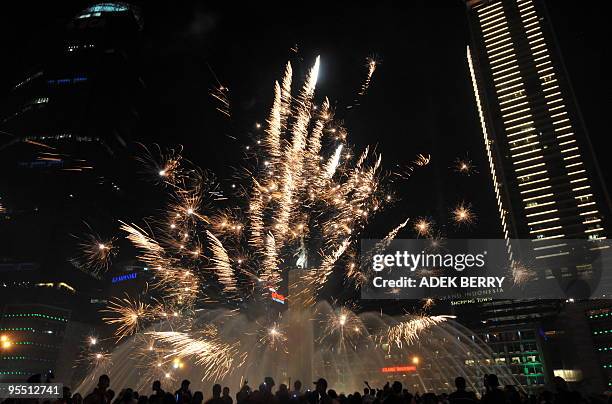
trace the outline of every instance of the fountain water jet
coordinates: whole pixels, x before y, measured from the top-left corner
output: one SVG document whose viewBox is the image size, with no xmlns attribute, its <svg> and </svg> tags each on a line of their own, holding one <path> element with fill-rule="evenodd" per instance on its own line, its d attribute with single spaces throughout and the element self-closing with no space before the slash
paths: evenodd
<svg viewBox="0 0 612 404">
<path fill-rule="evenodd" d="M 267 376 L 272 376 L 278 384 L 288 384 L 299 378 L 307 389 L 312 380 L 322 376 L 327 379 L 330 387 L 337 391 L 349 392 L 361 390 L 365 379 L 373 386 L 381 386 L 389 380 L 399 380 L 412 391 L 451 392 L 455 376 L 463 376 L 474 391 L 481 391 L 483 374 L 496 373 L 503 384 L 519 385 L 507 367 L 495 364 L 491 350 L 468 329 L 448 317 L 403 316 L 399 318 L 373 312 L 355 313 L 344 307 L 335 307 L 326 302 L 320 302 L 311 308 L 300 308 L 286 312 L 271 327 L 269 319 L 250 319 L 244 314 L 222 309 L 201 312 L 191 320 L 191 334 L 215 326 L 218 340 L 237 345 L 227 373 L 207 378 L 208 371 L 194 361 L 193 357 L 183 356 L 155 338 L 156 333 L 167 333 L 179 329 L 166 322 L 153 325 L 141 335 L 132 336 L 114 350 L 110 361 L 90 373 L 76 390 L 84 395 L 92 390 L 100 374 L 107 373 L 111 378 L 111 387 L 116 391 L 129 387 L 146 392 L 153 380 L 160 379 L 167 389 L 178 385 L 182 379 L 192 380 L 192 390 L 208 391 L 213 383 L 218 382 L 236 391 L 247 379 L 253 389 Z M 424 325 L 408 338 L 390 337 L 390 329 L 411 321 L 422 321 Z"/>
</svg>

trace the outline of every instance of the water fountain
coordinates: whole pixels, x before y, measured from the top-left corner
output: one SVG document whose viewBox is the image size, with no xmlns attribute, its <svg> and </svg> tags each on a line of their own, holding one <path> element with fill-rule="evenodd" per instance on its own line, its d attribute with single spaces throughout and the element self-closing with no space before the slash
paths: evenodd
<svg viewBox="0 0 612 404">
<path fill-rule="evenodd" d="M 217 378 L 203 378 L 208 371 L 189 357 L 177 357 L 173 351 L 149 338 L 154 332 L 172 332 L 170 323 L 166 322 L 151 326 L 147 331 L 126 340 L 113 351 L 109 360 L 95 367 L 76 390 L 82 394 L 92 390 L 100 374 L 110 374 L 113 389 L 117 392 L 128 386 L 147 392 L 153 380 L 159 379 L 169 389 L 179 385 L 181 379 L 190 379 L 192 390 L 208 391 L 213 383 L 218 382 L 231 387 L 234 391 L 246 381 L 254 388 L 267 376 L 272 376 L 278 384 L 288 384 L 299 378 L 308 389 L 312 380 L 323 376 L 336 391 L 350 392 L 362 389 L 366 380 L 373 386 L 382 386 L 386 381 L 399 380 L 412 391 L 448 392 L 453 389 L 453 379 L 460 375 L 466 378 L 469 387 L 476 391 L 481 391 L 483 374 L 496 373 L 503 384 L 518 384 L 507 367 L 495 364 L 492 353 L 483 342 L 468 329 L 446 316 L 422 317 L 418 316 L 398 318 L 375 312 L 355 313 L 343 307 L 334 307 L 326 302 L 319 302 L 312 308 L 289 311 L 273 327 L 265 326 L 267 319 L 248 319 L 244 313 L 236 314 L 224 309 L 201 312 L 191 326 L 204 329 L 211 324 L 217 325 L 220 340 L 238 342 L 240 346 L 236 351 L 228 373 Z M 425 322 L 421 327 L 407 327 L 412 336 L 397 337 L 397 327 L 411 322 Z M 247 360 L 241 363 L 240 352 L 250 352 Z"/>
</svg>

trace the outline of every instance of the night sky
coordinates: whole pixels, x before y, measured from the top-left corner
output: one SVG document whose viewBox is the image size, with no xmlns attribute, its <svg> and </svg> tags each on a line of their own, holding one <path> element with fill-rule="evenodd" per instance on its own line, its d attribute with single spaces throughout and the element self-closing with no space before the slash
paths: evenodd
<svg viewBox="0 0 612 404">
<path fill-rule="evenodd" d="M 264 2 L 145 2 L 141 4 L 144 23 L 142 52 L 139 62 L 148 100 L 142 111 L 143 130 L 141 140 L 166 145 L 184 144 L 187 158 L 229 180 L 233 168 L 242 164 L 244 146 L 253 143 L 259 135 L 254 122 L 263 122 L 271 105 L 273 81 L 281 76 L 286 61 L 291 60 L 294 66 L 294 82 L 304 74 L 316 55 L 321 55 L 322 63 L 317 92 L 318 97 L 329 96 L 350 132 L 349 141 L 359 149 L 375 143 L 387 169 L 409 164 L 417 153 L 432 154 L 432 162 L 408 181 L 395 184 L 403 200 L 396 208 L 402 216 L 431 216 L 443 226 L 448 220 L 449 210 L 462 199 L 472 204 L 479 218 L 477 226 L 469 231 L 471 237 L 498 236 L 495 208 L 491 188 L 465 54 L 469 36 L 464 3 L 458 0 L 414 1 L 401 7 L 389 2 L 299 2 L 262 5 Z M 609 56 L 606 14 L 596 7 L 575 7 L 575 2 L 547 1 L 570 77 L 605 176 L 612 164 L 605 154 L 607 131 L 604 112 L 610 107 L 610 76 L 603 73 Z M 87 6 L 89 2 L 18 2 L 17 8 L 3 10 L 0 25 L 3 57 L 0 92 L 5 93 L 28 72 L 53 55 L 48 53 L 49 45 L 60 38 L 63 27 L 72 16 Z M 367 95 L 355 109 L 347 111 L 365 76 L 365 57 L 374 53 L 383 61 L 375 73 Z M 217 82 L 211 71 L 230 89 L 232 120 L 215 111 L 216 103 L 207 92 Z M 462 178 L 450 169 L 456 157 L 473 159 L 479 174 Z M 463 233 L 448 228 L 447 233 Z M 298 54 L 291 50 L 297 44 Z"/>
</svg>

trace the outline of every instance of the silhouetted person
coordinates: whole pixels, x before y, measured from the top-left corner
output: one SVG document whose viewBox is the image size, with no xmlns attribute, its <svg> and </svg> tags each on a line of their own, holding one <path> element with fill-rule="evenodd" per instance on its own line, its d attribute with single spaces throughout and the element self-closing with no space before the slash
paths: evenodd
<svg viewBox="0 0 612 404">
<path fill-rule="evenodd" d="M 394 381 L 389 389 L 388 383 L 386 386 L 388 393 L 387 397 L 383 401 L 384 404 L 406 404 L 403 395 L 403 387 L 400 381 Z"/>
<path fill-rule="evenodd" d="M 233 404 L 233 400 L 230 395 L 230 390 L 227 386 L 223 388 L 222 393 L 222 398 L 224 403 L 227 404 Z"/>
<path fill-rule="evenodd" d="M 212 398 L 206 401 L 206 404 L 224 404 L 224 400 L 221 397 L 222 390 L 222 386 L 219 384 L 215 384 L 212 388 Z"/>
<path fill-rule="evenodd" d="M 300 380 L 296 380 L 294 383 L 293 387 L 293 391 L 290 392 L 291 399 L 294 400 L 298 400 L 302 395 L 302 390 L 301 392 L 302 384 Z"/>
<path fill-rule="evenodd" d="M 273 378 L 268 376 L 264 378 L 264 383 L 260 386 L 260 390 L 262 394 L 262 399 L 264 403 L 277 403 L 277 399 L 272 392 L 272 388 L 276 385 Z"/>
<path fill-rule="evenodd" d="M 152 385 L 152 390 L 153 392 L 149 398 L 149 402 L 152 404 L 162 404 L 165 393 L 161 386 L 161 382 L 159 380 L 155 380 Z"/>
<path fill-rule="evenodd" d="M 83 404 L 83 400 L 82 396 L 78 393 L 76 393 L 71 397 L 72 403 L 73 404 Z"/>
<path fill-rule="evenodd" d="M 134 391 L 130 388 L 127 388 L 121 392 L 119 396 L 114 402 L 114 403 L 121 404 L 135 404 L 135 395 Z"/>
<path fill-rule="evenodd" d="M 340 404 L 339 397 L 336 391 L 332 389 L 329 389 L 327 393 L 328 393 L 328 395 L 331 399 L 332 400 L 332 404 Z M 360 399 L 357 403 L 362 404 L 362 402 Z"/>
<path fill-rule="evenodd" d="M 433 393 L 424 393 L 421 399 L 421 403 L 424 404 L 438 404 L 438 400 L 435 394 Z"/>
<path fill-rule="evenodd" d="M 510 404 L 520 404 L 523 402 L 519 393 L 513 385 L 506 385 L 504 390 L 505 390 L 506 395 L 507 399 Z"/>
<path fill-rule="evenodd" d="M 241 404 L 246 403 L 250 395 L 251 391 L 247 380 L 245 380 L 240 390 L 236 395 L 236 400 L 237 404 Z"/>
<path fill-rule="evenodd" d="M 191 404 L 202 404 L 204 397 L 202 392 L 200 391 L 196 391 L 193 395 Z"/>
<path fill-rule="evenodd" d="M 166 392 L 164 395 L 162 402 L 164 404 L 176 404 L 175 398 L 176 397 L 171 394 L 172 393 Z"/>
<path fill-rule="evenodd" d="M 371 404 L 374 402 L 375 398 L 375 397 L 372 393 L 370 388 L 366 387 L 363 391 L 363 395 L 362 400 L 363 404 Z"/>
<path fill-rule="evenodd" d="M 159 380 L 155 380 L 152 385 L 153 396 L 154 395 L 163 396 L 165 393 L 161 386 L 161 382 Z"/>
<path fill-rule="evenodd" d="M 276 393 L 276 398 L 279 403 L 280 404 L 288 404 L 290 401 L 290 396 L 289 391 L 287 385 L 283 384 L 279 385 L 279 389 Z"/>
<path fill-rule="evenodd" d="M 188 404 L 190 403 L 192 399 L 192 395 L 190 390 L 189 389 L 190 381 L 188 380 L 183 380 L 181 384 L 181 388 L 175 392 L 175 399 L 177 404 Z"/>
<path fill-rule="evenodd" d="M 473 404 L 477 402 L 477 399 L 475 393 L 466 391 L 466 380 L 462 377 L 457 377 L 455 380 L 456 391 L 449 395 L 449 404 Z"/>
<path fill-rule="evenodd" d="M 497 377 L 495 374 L 485 375 L 485 382 L 486 392 L 482 399 L 482 404 L 506 404 L 508 403 L 506 395 L 503 390 L 499 389 L 499 382 Z"/>
<path fill-rule="evenodd" d="M 555 387 L 554 404 L 568 404 L 581 403 L 581 397 L 579 393 L 575 392 L 570 392 L 566 381 L 561 377 L 557 376 L 553 378 L 553 383 Z"/>
<path fill-rule="evenodd" d="M 310 396 L 310 402 L 316 404 L 332 404 L 332 400 L 327 394 L 327 387 L 328 385 L 326 379 L 320 377 L 316 382 L 314 382 L 315 386 L 315 390 Z"/>
<path fill-rule="evenodd" d="M 86 396 L 84 400 L 84 404 L 106 404 L 111 403 L 112 397 L 108 397 L 107 393 L 110 383 L 110 379 L 108 375 L 104 374 L 99 377 L 98 385 L 90 394 Z"/>
</svg>

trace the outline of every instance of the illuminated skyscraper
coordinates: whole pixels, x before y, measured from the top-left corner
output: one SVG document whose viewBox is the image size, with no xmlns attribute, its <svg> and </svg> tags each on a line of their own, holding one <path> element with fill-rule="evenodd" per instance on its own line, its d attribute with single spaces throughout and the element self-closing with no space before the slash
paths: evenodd
<svg viewBox="0 0 612 404">
<path fill-rule="evenodd" d="M 596 254 L 594 243 L 580 243 L 578 248 L 566 239 L 586 239 L 595 240 L 605 238 L 609 229 L 609 201 L 587 133 L 570 84 L 544 3 L 540 0 L 468 0 L 466 4 L 472 40 L 466 53 L 472 82 L 504 238 L 508 241 L 508 251 L 510 260 L 525 262 L 537 272 L 536 276 L 554 280 L 580 280 L 593 278 L 594 269 L 590 258 Z M 517 375 L 525 378 L 520 382 L 528 387 L 541 384 L 556 374 L 572 375 L 583 374 L 592 380 L 600 378 L 594 361 L 568 358 L 566 350 L 553 353 L 556 336 L 564 334 L 562 322 L 554 319 L 565 318 L 563 305 L 573 303 L 573 298 L 566 301 L 511 301 L 495 300 L 482 304 L 480 314 L 487 336 L 512 335 L 517 341 L 512 348 L 503 348 L 495 359 L 506 363 L 510 354 L 512 363 L 523 368 Z M 575 341 L 564 345 L 574 345 L 577 358 L 587 358 L 579 349 L 592 350 L 592 341 L 579 344 Z M 521 332 L 536 335 L 534 344 L 519 343 Z M 528 248 L 518 248 L 510 239 L 531 239 Z M 601 380 L 594 382 L 599 388 Z"/>
<path fill-rule="evenodd" d="M 562 238 L 570 239 L 601 238 L 606 234 L 605 222 L 609 205 L 592 149 L 565 70 L 544 5 L 538 0 L 473 0 L 467 2 L 469 23 L 472 33 L 472 45 L 468 47 L 468 63 L 473 84 L 503 230 L 504 237 L 547 240 Z"/>
<path fill-rule="evenodd" d="M 89 6 L 72 17 L 67 17 L 65 25 L 50 36 L 58 40 L 51 41 L 46 56 L 40 56 L 30 73 L 18 78 L 10 92 L 0 95 L 0 170 L 12 173 L 3 178 L 0 190 L 4 212 L 0 217 L 5 231 L 0 232 L 0 258 L 27 259 L 40 263 L 42 272 L 57 274 L 61 281 L 75 269 L 66 258 L 75 241 L 69 234 L 80 234 L 84 220 L 94 227 L 93 216 L 110 213 L 118 203 L 123 207 L 129 204 L 119 202 L 124 193 L 126 165 L 133 140 L 142 139 L 140 112 L 143 108 L 144 84 L 140 72 L 141 33 L 142 23 L 137 7 L 117 2 L 106 2 Z"/>
</svg>

